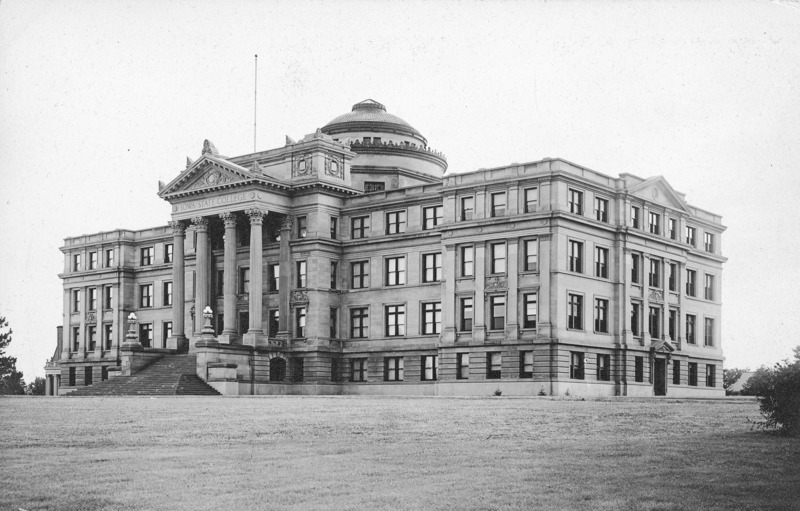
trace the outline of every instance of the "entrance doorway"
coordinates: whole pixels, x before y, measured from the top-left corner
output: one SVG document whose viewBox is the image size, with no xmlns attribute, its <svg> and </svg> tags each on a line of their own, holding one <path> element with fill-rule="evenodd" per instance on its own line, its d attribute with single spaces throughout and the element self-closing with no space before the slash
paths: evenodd
<svg viewBox="0 0 800 511">
<path fill-rule="evenodd" d="M 655 395 L 660 396 L 666 395 L 666 359 L 655 358 L 654 363 L 654 391 Z"/>
</svg>

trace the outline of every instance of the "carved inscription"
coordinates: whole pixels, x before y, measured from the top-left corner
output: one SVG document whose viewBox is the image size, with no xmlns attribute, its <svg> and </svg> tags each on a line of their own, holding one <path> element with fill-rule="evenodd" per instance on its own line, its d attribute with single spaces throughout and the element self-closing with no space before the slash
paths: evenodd
<svg viewBox="0 0 800 511">
<path fill-rule="evenodd" d="M 197 210 L 236 203 L 254 199 L 255 197 L 255 192 L 243 192 L 216 197 L 212 197 L 205 199 L 182 203 L 174 206 L 181 212 Z"/>
</svg>

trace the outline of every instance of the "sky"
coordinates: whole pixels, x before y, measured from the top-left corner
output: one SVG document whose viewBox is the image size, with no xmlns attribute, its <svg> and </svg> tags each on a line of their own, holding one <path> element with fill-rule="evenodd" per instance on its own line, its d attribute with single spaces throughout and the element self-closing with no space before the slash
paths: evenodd
<svg viewBox="0 0 800 511">
<path fill-rule="evenodd" d="M 3 0 L 0 6 L 0 312 L 15 330 L 9 350 L 28 381 L 44 374 L 43 366 L 55 349 L 57 325 L 62 324 L 61 247 L 65 237 L 123 228 L 138 229 L 166 224 L 171 214 L 167 203 L 156 196 L 159 181 L 170 182 L 185 166 L 186 157 L 199 158 L 204 139 L 210 139 L 224 156 L 246 154 L 256 150 L 282 147 L 285 134 L 298 140 L 366 98 L 375 99 L 423 133 L 432 148 L 447 154 L 451 174 L 556 156 L 613 176 L 626 172 L 645 177 L 661 175 L 693 205 L 722 215 L 727 230 L 721 238 L 724 255 L 722 341 L 726 367 L 756 367 L 786 359 L 800 342 L 800 264 L 800 200 L 800 3 L 737 0 L 703 2 L 633 1 L 558 2 L 464 1 L 159 1 L 73 0 L 69 2 Z M 256 53 L 258 57 L 258 83 L 254 85 Z"/>
</svg>

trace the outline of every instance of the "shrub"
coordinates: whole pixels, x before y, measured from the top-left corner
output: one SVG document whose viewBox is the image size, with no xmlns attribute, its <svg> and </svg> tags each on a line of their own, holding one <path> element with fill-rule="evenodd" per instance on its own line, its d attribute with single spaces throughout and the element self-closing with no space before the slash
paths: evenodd
<svg viewBox="0 0 800 511">
<path fill-rule="evenodd" d="M 501 396 L 502 394 L 502 390 L 499 388 L 497 388 L 494 392 L 494 396 Z"/>
<path fill-rule="evenodd" d="M 760 368 L 745 386 L 742 393 L 752 393 L 758 396 L 761 414 L 765 417 L 765 421 L 754 423 L 758 426 L 770 429 L 777 429 L 783 433 L 793 436 L 800 436 L 800 355 L 794 363 L 785 362 L 776 364 L 774 369 Z"/>
</svg>

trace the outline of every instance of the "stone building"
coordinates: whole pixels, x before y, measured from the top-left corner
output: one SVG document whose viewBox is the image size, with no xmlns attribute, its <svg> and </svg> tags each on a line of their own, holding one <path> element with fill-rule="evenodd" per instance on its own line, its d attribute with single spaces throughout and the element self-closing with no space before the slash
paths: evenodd
<svg viewBox="0 0 800 511">
<path fill-rule="evenodd" d="M 445 156 L 431 149 L 421 133 L 374 101 L 368 99 L 296 143 L 287 137 L 286 146 L 236 157 L 223 156 L 206 140 L 201 156 L 160 189 L 159 196 L 170 203 L 172 215 L 168 225 L 141 230 L 120 230 L 67 238 L 63 247 L 64 320 L 58 348 L 47 368 L 50 393 L 65 393 L 122 374 L 132 374 L 152 360 L 187 351 L 196 357 L 197 375 L 223 394 L 349 394 L 488 395 L 499 389 L 503 394 L 597 396 L 722 396 L 721 303 L 722 217 L 691 205 L 662 177 L 610 176 L 557 158 L 448 175 Z"/>
</svg>

